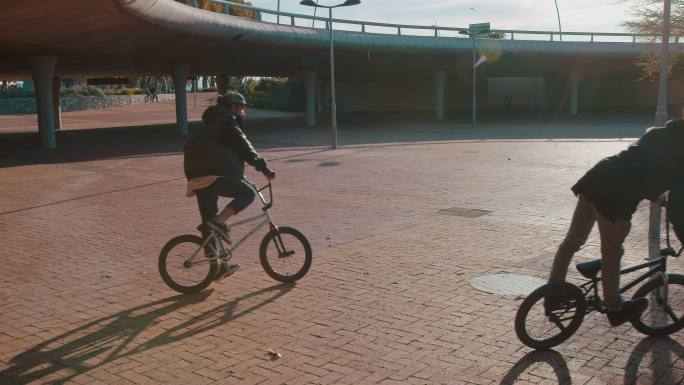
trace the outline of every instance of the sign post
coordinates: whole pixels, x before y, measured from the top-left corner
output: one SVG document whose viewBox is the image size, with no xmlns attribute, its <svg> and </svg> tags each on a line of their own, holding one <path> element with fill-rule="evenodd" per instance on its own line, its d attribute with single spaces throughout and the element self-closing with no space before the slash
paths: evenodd
<svg viewBox="0 0 684 385">
<path fill-rule="evenodd" d="M 476 40 L 479 35 L 488 35 L 490 31 L 490 23 L 488 22 L 486 23 L 478 23 L 469 25 L 468 35 L 472 40 L 472 53 L 473 57 L 472 66 L 473 64 L 472 73 L 472 80 L 473 84 L 472 95 L 472 127 L 476 126 L 477 93 L 476 86 L 477 88 L 476 68 L 482 62 L 477 59 L 476 54 Z"/>
</svg>

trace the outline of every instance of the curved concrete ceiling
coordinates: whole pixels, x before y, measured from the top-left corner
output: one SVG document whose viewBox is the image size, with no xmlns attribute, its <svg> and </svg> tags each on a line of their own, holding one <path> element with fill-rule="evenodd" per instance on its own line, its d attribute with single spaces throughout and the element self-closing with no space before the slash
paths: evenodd
<svg viewBox="0 0 684 385">
<path fill-rule="evenodd" d="M 26 78 L 30 76 L 29 57 L 46 55 L 58 57 L 56 73 L 62 76 L 101 76 L 144 74 L 169 74 L 174 64 L 189 64 L 193 74 L 219 73 L 261 75 L 289 75 L 307 67 L 319 67 L 326 72 L 329 36 L 326 30 L 278 25 L 200 10 L 169 0 L 0 0 L 0 50 L 3 54 L 0 69 L 1 77 Z M 464 38 L 405 36 L 335 31 L 336 51 L 341 77 L 371 77 L 391 74 L 419 73 L 431 74 L 430 69 L 449 68 L 460 62 L 469 63 L 472 43 Z M 498 66 L 503 72 L 504 66 L 518 74 L 549 70 L 596 69 L 599 62 L 611 67 L 621 63 L 626 71 L 633 69 L 634 59 L 647 48 L 645 44 L 487 40 L 481 42 L 502 56 Z M 492 63 L 494 72 L 498 64 Z"/>
</svg>

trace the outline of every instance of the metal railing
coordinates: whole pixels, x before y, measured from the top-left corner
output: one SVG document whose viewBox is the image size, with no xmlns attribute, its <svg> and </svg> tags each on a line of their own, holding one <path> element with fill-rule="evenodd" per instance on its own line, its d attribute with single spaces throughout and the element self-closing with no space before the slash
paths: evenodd
<svg viewBox="0 0 684 385">
<path fill-rule="evenodd" d="M 460 37 L 467 38 L 463 33 L 468 32 L 468 28 L 413 25 L 374 22 L 333 18 L 333 26 L 336 30 L 366 33 L 405 36 Z M 570 32 L 519 30 L 492 29 L 489 34 L 498 35 L 497 39 L 508 40 L 516 40 L 516 34 L 519 40 L 538 40 L 559 41 L 566 37 L 582 37 L 586 39 L 578 40 L 569 40 L 573 42 L 581 41 L 588 42 L 616 42 L 605 39 L 621 37 L 621 42 L 631 41 L 632 43 L 643 42 L 659 42 L 660 35 L 625 33 L 588 32 Z M 324 17 L 305 15 L 256 7 L 249 5 L 234 3 L 223 0 L 207 0 L 211 3 L 222 5 L 223 14 L 229 14 L 230 9 L 236 9 L 254 12 L 260 22 L 306 28 L 316 28 L 316 22 L 322 23 L 325 29 L 330 29 L 328 18 Z M 263 15 L 274 15 L 274 21 L 263 20 Z M 519 39 L 523 36 L 545 37 L 540 39 L 536 38 Z M 673 43 L 679 43 L 679 36 L 672 36 Z M 197 8 L 198 0 L 192 0 L 192 5 Z M 376 29 L 384 29 L 392 32 L 381 32 Z M 336 26 L 347 26 L 347 28 L 335 28 Z M 418 31 L 425 31 L 422 33 L 415 33 Z"/>
</svg>

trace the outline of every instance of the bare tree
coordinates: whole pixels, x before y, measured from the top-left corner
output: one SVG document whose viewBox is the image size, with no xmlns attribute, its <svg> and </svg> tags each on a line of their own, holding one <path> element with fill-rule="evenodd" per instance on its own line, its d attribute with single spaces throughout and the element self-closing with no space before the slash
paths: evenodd
<svg viewBox="0 0 684 385">
<path fill-rule="evenodd" d="M 660 42 L 663 23 L 663 0 L 632 0 L 629 2 L 635 2 L 636 6 L 631 12 L 632 19 L 621 24 L 631 32 L 636 34 L 647 35 L 639 39 L 640 41 L 654 43 L 641 57 L 637 65 L 642 71 L 642 78 L 651 80 L 658 77 L 660 61 L 659 53 L 655 48 L 655 43 Z M 671 36 L 684 36 L 684 0 L 671 0 L 671 13 L 670 26 Z M 668 71 L 670 71 L 681 62 L 682 55 L 671 53 L 668 62 Z M 619 2 L 624 3 L 630 0 L 620 0 Z"/>
</svg>

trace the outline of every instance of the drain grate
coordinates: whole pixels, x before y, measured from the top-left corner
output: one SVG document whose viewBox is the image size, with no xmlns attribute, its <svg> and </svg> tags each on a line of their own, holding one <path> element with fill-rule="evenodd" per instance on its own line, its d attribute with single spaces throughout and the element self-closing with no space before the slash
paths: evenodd
<svg viewBox="0 0 684 385">
<path fill-rule="evenodd" d="M 527 295 L 539 287 L 545 284 L 546 280 L 536 277 L 516 274 L 506 273 L 499 273 L 501 274 L 486 275 L 475 277 L 470 282 L 471 286 L 476 289 L 485 292 L 493 294 L 510 295 Z"/>
<path fill-rule="evenodd" d="M 441 214 L 461 217 L 470 218 L 474 218 L 483 216 L 492 213 L 492 211 L 486 210 L 475 209 L 471 209 L 459 207 L 451 207 L 453 208 L 440 209 L 438 212 Z"/>
</svg>

